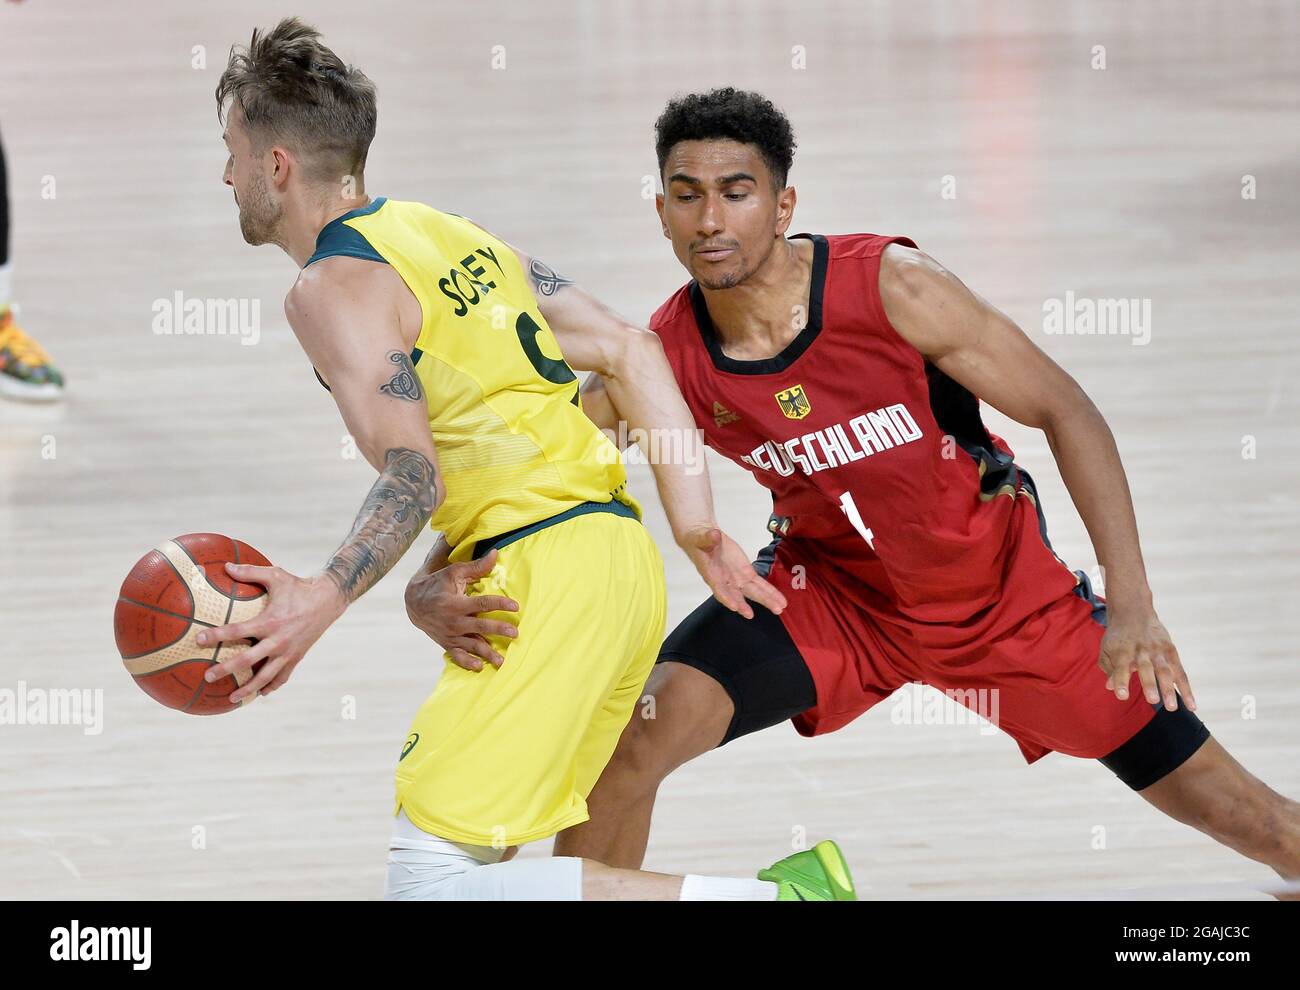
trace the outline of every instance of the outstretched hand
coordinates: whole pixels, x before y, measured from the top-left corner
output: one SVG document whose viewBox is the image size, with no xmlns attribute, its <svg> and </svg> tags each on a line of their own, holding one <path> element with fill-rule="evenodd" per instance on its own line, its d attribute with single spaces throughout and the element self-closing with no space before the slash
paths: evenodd
<svg viewBox="0 0 1300 990">
<path fill-rule="evenodd" d="M 746 599 L 759 603 L 778 616 L 784 609 L 788 602 L 779 590 L 756 572 L 747 554 L 728 536 L 717 527 L 703 527 L 687 532 L 678 542 L 721 604 L 747 619 L 753 618 L 753 611 Z"/>
</svg>

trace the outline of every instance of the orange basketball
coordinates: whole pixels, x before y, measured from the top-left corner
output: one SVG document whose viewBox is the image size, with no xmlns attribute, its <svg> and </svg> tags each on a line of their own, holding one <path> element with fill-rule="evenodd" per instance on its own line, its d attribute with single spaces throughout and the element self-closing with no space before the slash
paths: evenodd
<svg viewBox="0 0 1300 990">
<path fill-rule="evenodd" d="M 251 703 L 252 697 L 234 706 L 227 700 L 229 695 L 252 678 L 261 661 L 251 670 L 208 684 L 203 677 L 208 668 L 228 657 L 229 651 L 252 645 L 248 640 L 199 648 L 195 638 L 203 629 L 248 620 L 262 611 L 269 602 L 263 586 L 235 581 L 223 569 L 226 562 L 267 566 L 270 562 L 253 547 L 225 536 L 207 533 L 179 536 L 146 553 L 131 570 L 121 588 L 114 615 L 115 641 L 127 670 L 143 690 L 161 704 L 190 714 L 207 715 L 223 713 Z"/>
</svg>

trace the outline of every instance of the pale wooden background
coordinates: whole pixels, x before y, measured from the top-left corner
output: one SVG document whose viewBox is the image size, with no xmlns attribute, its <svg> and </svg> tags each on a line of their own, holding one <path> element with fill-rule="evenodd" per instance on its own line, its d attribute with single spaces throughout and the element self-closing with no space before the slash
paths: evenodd
<svg viewBox="0 0 1300 990">
<path fill-rule="evenodd" d="M 550 262 L 640 320 L 685 279 L 642 192 L 654 171 L 651 122 L 672 93 L 728 83 L 764 90 L 789 112 L 798 133 L 796 230 L 905 232 L 1011 315 L 1078 378 L 1108 417 L 1125 456 L 1158 608 L 1186 659 L 1207 722 L 1232 753 L 1276 788 L 1300 796 L 1300 701 L 1293 630 L 1300 530 L 1297 419 L 1298 121 L 1297 8 L 1289 3 L 679 3 L 465 4 L 332 0 L 295 6 L 379 84 L 381 117 L 369 169 L 369 191 L 463 212 Z M 0 405 L 0 686 L 103 688 L 106 728 L 0 726 L 0 895 L 12 897 L 377 897 L 382 885 L 393 765 L 412 714 L 439 670 L 433 650 L 404 620 L 399 594 L 425 544 L 339 623 L 274 699 L 221 719 L 186 718 L 152 704 L 123 674 L 110 633 L 115 592 L 129 565 L 153 543 L 203 529 L 237 535 L 298 574 L 318 568 L 346 530 L 372 478 L 366 465 L 341 457 L 343 426 L 286 328 L 279 305 L 295 269 L 278 250 L 246 248 L 239 236 L 211 94 L 229 46 L 284 12 L 256 2 L 0 4 L 0 110 L 15 211 L 15 286 L 28 322 L 65 366 L 71 391 L 61 408 Z M 967 725 L 895 725 L 887 704 L 841 732 L 809 742 L 785 726 L 738 742 L 678 773 L 662 790 L 647 866 L 745 875 L 786 852 L 798 835 L 838 837 L 870 896 L 916 898 L 1142 890 L 1232 894 L 1272 873 L 1161 817 L 1098 765 L 1055 755 L 1027 769 L 1011 740 Z M 262 341 L 154 335 L 151 304 L 176 293 L 261 300 Z M 1065 294 L 1151 299 L 1153 339 L 1045 336 L 1042 304 Z M 987 413 L 1040 483 L 1055 547 L 1075 567 L 1096 565 L 1042 436 Z M 735 468 L 714 465 L 723 524 L 757 550 L 769 498 Z M 667 550 L 673 622 L 701 599 L 703 585 L 671 546 L 655 503 L 648 523 Z M 1243 175 L 1256 176 L 1257 199 L 1242 199 Z M 943 176 L 955 177 L 957 198 L 940 197 Z M 505 70 L 490 68 L 495 45 L 504 46 Z M 206 828 L 206 849 L 192 849 L 194 827 Z M 644 468 L 633 483 L 654 504 Z"/>
</svg>

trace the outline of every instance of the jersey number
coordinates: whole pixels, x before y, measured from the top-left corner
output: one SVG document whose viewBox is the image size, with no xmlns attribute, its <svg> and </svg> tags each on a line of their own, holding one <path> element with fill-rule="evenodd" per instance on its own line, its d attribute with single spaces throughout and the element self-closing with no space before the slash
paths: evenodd
<svg viewBox="0 0 1300 990">
<path fill-rule="evenodd" d="M 564 360 L 549 358 L 542 353 L 537 341 L 537 335 L 541 332 L 541 328 L 527 312 L 521 312 L 516 322 L 516 333 L 525 354 L 534 368 L 543 379 L 559 385 L 577 381 L 577 377 Z M 575 406 L 579 404 L 578 391 L 576 390 L 571 401 Z"/>
<path fill-rule="evenodd" d="M 840 497 L 839 503 L 840 507 L 856 530 L 868 544 L 874 552 L 873 532 L 865 525 L 850 492 L 845 492 Z"/>
</svg>

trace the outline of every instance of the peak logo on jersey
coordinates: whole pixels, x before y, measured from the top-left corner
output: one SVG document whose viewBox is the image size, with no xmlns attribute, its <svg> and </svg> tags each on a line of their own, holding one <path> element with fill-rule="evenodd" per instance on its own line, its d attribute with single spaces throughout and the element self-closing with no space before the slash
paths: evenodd
<svg viewBox="0 0 1300 990">
<path fill-rule="evenodd" d="M 774 394 L 782 413 L 788 418 L 797 420 L 804 418 L 811 412 L 811 407 L 802 385 L 794 385 L 784 390 Z"/>
<path fill-rule="evenodd" d="M 715 401 L 713 404 L 713 413 L 716 425 L 720 427 L 732 423 L 739 421 L 739 416 L 732 412 L 719 402 Z"/>
</svg>

